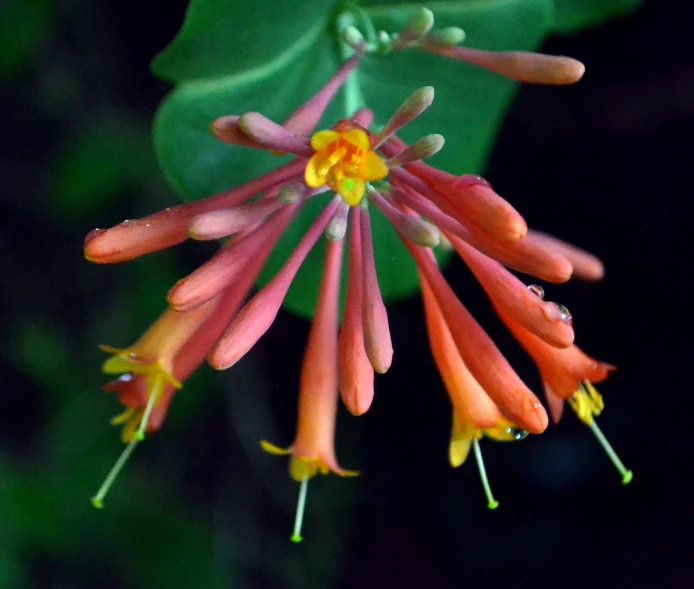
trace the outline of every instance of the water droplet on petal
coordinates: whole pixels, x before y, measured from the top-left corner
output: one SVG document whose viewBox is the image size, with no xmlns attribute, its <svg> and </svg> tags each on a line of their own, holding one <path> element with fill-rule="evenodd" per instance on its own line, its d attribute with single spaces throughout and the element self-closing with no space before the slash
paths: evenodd
<svg viewBox="0 0 694 589">
<path fill-rule="evenodd" d="M 558 320 L 568 325 L 572 325 L 572 316 L 570 312 L 567 307 L 559 303 L 551 302 L 550 304 L 554 306 L 558 312 L 557 317 Z"/>
<path fill-rule="evenodd" d="M 472 186 L 483 186 L 488 188 L 492 188 L 490 184 L 487 180 L 480 176 L 475 174 L 466 174 L 459 176 L 453 183 L 454 188 L 466 188 Z"/>
<path fill-rule="evenodd" d="M 528 432 L 519 428 L 513 427 L 509 427 L 506 432 L 513 437 L 517 441 L 521 440 L 526 438 L 529 434 Z"/>
<path fill-rule="evenodd" d="M 545 292 L 542 286 L 536 284 L 532 284 L 527 287 L 530 292 L 535 295 L 540 299 L 543 300 L 545 295 Z"/>
</svg>

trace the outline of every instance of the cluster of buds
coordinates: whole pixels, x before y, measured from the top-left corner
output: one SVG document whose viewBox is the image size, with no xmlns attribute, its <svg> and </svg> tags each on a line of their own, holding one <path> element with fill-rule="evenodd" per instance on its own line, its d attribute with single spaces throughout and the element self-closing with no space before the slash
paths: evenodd
<svg viewBox="0 0 694 589">
<path fill-rule="evenodd" d="M 592 255 L 552 237 L 529 229 L 521 215 L 478 175 L 454 176 L 422 162 L 444 147 L 444 137 L 434 134 L 407 145 L 396 133 L 432 105 L 435 89 L 427 87 L 416 90 L 377 132 L 371 131 L 373 111 L 363 106 L 329 128 L 314 132 L 327 106 L 369 49 L 361 36 L 348 27 L 345 36 L 356 51 L 314 96 L 279 125 L 256 112 L 221 117 L 212 122 L 211 131 L 221 142 L 293 156 L 289 162 L 246 184 L 196 202 L 175 206 L 145 218 L 89 233 L 85 243 L 86 258 L 97 263 L 123 262 L 186 241 L 227 239 L 216 254 L 199 268 L 175 284 L 168 293 L 169 308 L 136 344 L 127 349 L 102 348 L 113 355 L 103 364 L 105 373 L 122 375 L 103 388 L 118 395 L 126 410 L 112 421 L 122 427 L 125 450 L 93 500 L 97 507 L 135 445 L 160 427 L 176 390 L 206 358 L 214 369 L 226 370 L 241 360 L 271 326 L 299 268 L 322 235 L 327 241 L 318 298 L 301 371 L 297 431 L 293 443 L 285 449 L 263 441 L 261 447 L 271 454 L 290 455 L 290 475 L 301 484 L 293 540 L 299 541 L 308 481 L 317 474 L 355 475 L 338 465 L 334 443 L 338 397 L 353 415 L 365 414 L 373 401 L 375 373 L 386 373 L 394 357 L 387 314 L 378 284 L 370 218 L 374 208 L 388 219 L 418 268 L 431 349 L 451 401 L 453 421 L 449 455 L 452 466 L 462 465 L 473 447 L 490 508 L 496 507 L 482 461 L 479 440 L 514 441 L 545 431 L 549 418 L 540 400 L 524 383 L 449 286 L 439 269 L 432 249 L 443 244 L 454 249 L 480 282 L 498 315 L 538 365 L 552 418 L 558 422 L 566 400 L 603 444 L 627 483 L 631 477 L 593 421 L 603 404 L 592 383 L 602 382 L 614 367 L 588 357 L 575 346 L 571 315 L 562 304 L 545 301 L 542 287 L 524 284 L 509 269 L 552 283 L 563 283 L 573 276 L 598 281 L 603 275 L 602 263 Z M 519 53 L 497 53 L 455 48 L 448 41 L 461 37 L 450 31 L 428 34 L 433 21 L 424 10 L 396 36 L 390 37 L 390 49 L 417 48 L 470 62 L 515 79 L 543 83 L 566 83 L 581 78 L 582 65 L 568 58 Z M 308 200 L 324 198 L 324 206 L 275 277 L 247 301 L 251 288 L 272 249 Z M 340 325 L 338 300 L 346 240 L 348 244 L 346 299 Z"/>
</svg>

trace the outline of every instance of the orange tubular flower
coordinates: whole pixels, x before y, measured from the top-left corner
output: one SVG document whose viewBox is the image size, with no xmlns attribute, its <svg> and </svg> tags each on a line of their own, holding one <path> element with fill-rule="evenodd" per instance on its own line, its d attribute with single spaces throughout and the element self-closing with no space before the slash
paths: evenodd
<svg viewBox="0 0 694 589">
<path fill-rule="evenodd" d="M 499 506 L 492 494 L 478 441 L 484 436 L 497 441 L 515 441 L 525 438 L 528 434 L 503 417 L 497 407 L 467 368 L 456 347 L 453 337 L 434 295 L 424 277 L 420 277 L 428 333 L 433 356 L 444 383 L 453 407 L 453 421 L 449 455 L 451 466 L 457 467 L 464 463 L 472 445 L 474 449 L 480 475 L 487 497 L 489 510 Z"/>
<path fill-rule="evenodd" d="M 121 374 L 119 378 L 104 385 L 104 391 L 118 394 L 120 403 L 126 407 L 125 411 L 111 420 L 112 425 L 123 425 L 121 439 L 127 445 L 92 501 L 93 505 L 98 508 L 103 507 L 103 499 L 120 471 L 139 442 L 145 439 L 145 434 L 157 431 L 162 425 L 175 391 L 182 387 L 182 383 L 204 360 L 209 350 L 247 295 L 261 268 L 261 263 L 257 260 L 248 265 L 240 277 L 236 288 L 229 288 L 214 298 L 191 310 L 181 312 L 167 309 L 136 343 L 128 348 L 118 349 L 101 345 L 101 349 L 113 354 L 103 365 L 103 371 L 107 374 Z"/>
<path fill-rule="evenodd" d="M 123 387 L 111 386 L 117 392 L 120 387 L 127 409 L 111 421 L 115 425 L 123 425 L 122 440 L 127 443 L 134 439 L 143 440 L 146 431 L 154 431 L 150 419 L 153 411 L 160 401 L 167 385 L 176 389 L 181 388 L 181 384 L 173 375 L 174 358 L 193 333 L 208 316 L 214 305 L 207 304 L 187 312 L 165 311 L 162 315 L 135 344 L 127 348 L 115 348 L 101 344 L 100 349 L 113 355 L 104 362 L 102 367 L 103 373 L 111 375 L 116 374 L 143 377 L 134 381 L 134 388 L 140 390 L 142 381 L 145 385 L 145 406 L 140 405 L 140 395 L 127 395 Z M 124 383 L 131 381 L 127 378 L 120 381 Z M 161 424 L 161 418 L 157 418 L 157 425 Z M 137 405 L 131 406 L 135 401 Z"/>
<path fill-rule="evenodd" d="M 324 268 L 315 318 L 313 322 L 302 366 L 298 411 L 297 435 L 291 447 L 287 449 L 280 448 L 266 441 L 261 442 L 262 449 L 274 455 L 292 455 L 289 471 L 292 478 L 301 483 L 297 515 L 292 541 L 301 542 L 301 528 L 308 481 L 316 475 L 332 472 L 341 476 L 355 476 L 359 473 L 342 469 L 337 462 L 334 447 L 334 437 L 338 395 L 338 305 L 339 283 L 343 245 L 343 241 L 331 241 L 327 244 Z"/>
<path fill-rule="evenodd" d="M 590 428 L 622 477 L 622 483 L 627 484 L 633 479 L 633 472 L 626 468 L 594 420 L 602 411 L 604 407 L 602 398 L 592 384 L 606 379 L 610 372 L 616 370 L 615 366 L 595 360 L 584 353 L 575 345 L 565 349 L 553 348 L 497 308 L 497 312 L 508 328 L 532 358 L 539 369 L 551 415 L 555 424 L 560 420 L 563 410 L 563 402 L 567 401 L 581 421 Z M 541 298 L 544 294 L 542 290 L 535 290 Z"/>
</svg>

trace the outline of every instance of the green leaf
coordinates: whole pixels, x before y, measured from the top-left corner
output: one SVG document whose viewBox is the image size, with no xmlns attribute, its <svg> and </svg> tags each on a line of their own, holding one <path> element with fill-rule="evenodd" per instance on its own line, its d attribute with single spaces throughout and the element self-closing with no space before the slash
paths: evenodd
<svg viewBox="0 0 694 589">
<path fill-rule="evenodd" d="M 163 102 L 155 122 L 155 147 L 168 180 L 182 197 L 194 200 L 232 187 L 276 167 L 279 162 L 269 153 L 220 144 L 208 131 L 209 123 L 218 116 L 256 110 L 279 122 L 317 90 L 337 67 L 336 42 L 327 33 L 333 29 L 321 20 L 294 37 L 281 54 L 275 39 L 267 38 L 268 48 L 256 40 L 264 38 L 259 30 L 252 41 L 252 48 L 237 46 L 234 39 L 222 53 L 228 56 L 226 64 L 213 42 L 202 38 L 199 44 L 192 43 L 195 28 L 199 35 L 204 21 L 208 25 L 205 34 L 217 39 L 215 19 L 204 17 L 201 11 L 207 2 L 193 2 L 181 35 L 155 62 L 155 70 L 162 75 L 185 81 Z M 447 144 L 431 163 L 454 173 L 481 172 L 516 86 L 512 82 L 466 64 L 412 50 L 400 53 L 367 56 L 354 76 L 353 85 L 376 114 L 376 123 L 382 124 L 416 87 L 434 85 L 438 97 L 429 112 L 403 130 L 404 139 L 414 140 L 426 134 L 439 132 L 446 136 Z M 479 48 L 532 50 L 540 44 L 552 24 L 553 6 L 551 0 L 466 0 L 453 2 L 430 3 L 438 27 L 457 25 L 467 30 L 468 45 Z M 378 212 L 372 216 L 377 268 L 384 298 L 391 300 L 412 294 L 419 286 L 414 264 L 387 221 Z M 285 307 L 309 317 L 313 312 L 322 263 L 322 242 L 307 258 L 285 300 Z M 323 205 L 326 198 L 310 201 L 282 238 L 261 276 L 261 285 L 276 273 Z M 397 32 L 416 9 L 416 4 L 366 5 L 364 13 L 378 28 Z M 234 56 L 237 51 L 252 52 L 258 47 L 266 61 L 254 58 L 253 65 L 242 71 Z M 327 127 L 346 115 L 341 96 L 328 110 L 322 124 Z M 221 14 L 210 8 L 222 27 Z M 272 31 L 283 29 L 284 23 L 273 26 Z"/>
<path fill-rule="evenodd" d="M 575 32 L 587 28 L 599 25 L 608 20 L 628 14 L 634 11 L 642 4 L 644 0 L 554 0 L 555 6 L 555 21 L 552 32 L 565 34 Z"/>
<path fill-rule="evenodd" d="M 267 152 L 226 145 L 215 139 L 209 130 L 210 123 L 219 116 L 258 110 L 271 119 L 281 120 L 290 114 L 296 105 L 310 97 L 310 91 L 320 88 L 326 71 L 332 71 L 337 65 L 327 39 L 321 35 L 322 29 L 317 27 L 307 33 L 279 57 L 263 66 L 232 75 L 182 84 L 165 99 L 157 114 L 154 127 L 155 148 L 167 178 L 178 193 L 186 199 L 197 199 L 238 185 L 272 169 L 285 162 Z"/>
<path fill-rule="evenodd" d="M 326 26 L 332 4 L 323 0 L 283 0 L 279 2 L 257 2 L 253 0 L 191 0 L 181 31 L 171 44 L 155 58 L 152 65 L 153 71 L 159 76 L 178 82 L 204 78 L 213 79 L 264 67 L 271 61 L 282 55 L 285 50 L 318 26 Z"/>
</svg>

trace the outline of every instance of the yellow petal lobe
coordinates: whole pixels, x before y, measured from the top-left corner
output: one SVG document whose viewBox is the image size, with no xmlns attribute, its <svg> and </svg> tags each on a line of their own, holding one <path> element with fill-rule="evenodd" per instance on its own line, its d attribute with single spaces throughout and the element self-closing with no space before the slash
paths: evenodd
<svg viewBox="0 0 694 589">
<path fill-rule="evenodd" d="M 263 439 L 260 443 L 262 449 L 266 452 L 272 455 L 284 456 L 291 454 L 292 450 L 291 448 L 281 448 Z"/>
<path fill-rule="evenodd" d="M 372 151 L 367 151 L 364 155 L 359 167 L 359 175 L 366 181 L 375 181 L 380 180 L 386 177 L 388 173 L 388 169 L 382 159 L 377 154 Z"/>
<path fill-rule="evenodd" d="M 304 177 L 306 185 L 312 188 L 318 188 L 326 184 L 327 180 L 327 176 L 322 170 L 324 158 L 322 152 L 316 152 L 310 159 L 305 170 Z"/>
<path fill-rule="evenodd" d="M 366 188 L 364 179 L 358 176 L 350 176 L 342 179 L 336 187 L 335 187 L 338 193 L 350 206 L 354 206 L 360 202 L 364 195 Z"/>
<path fill-rule="evenodd" d="M 370 151 L 370 143 L 368 137 L 366 133 L 360 129 L 350 129 L 345 131 L 340 134 L 342 138 L 350 143 L 355 146 L 364 151 Z"/>
<path fill-rule="evenodd" d="M 452 467 L 457 468 L 465 462 L 469 454 L 472 442 L 472 438 L 464 438 L 460 439 L 451 439 L 449 447 L 449 461 Z"/>
<path fill-rule="evenodd" d="M 340 138 L 340 133 L 336 131 L 332 130 L 323 130 L 315 133 L 311 138 L 311 146 L 315 151 L 319 152 L 321 151 L 330 144 L 336 141 Z"/>
</svg>

